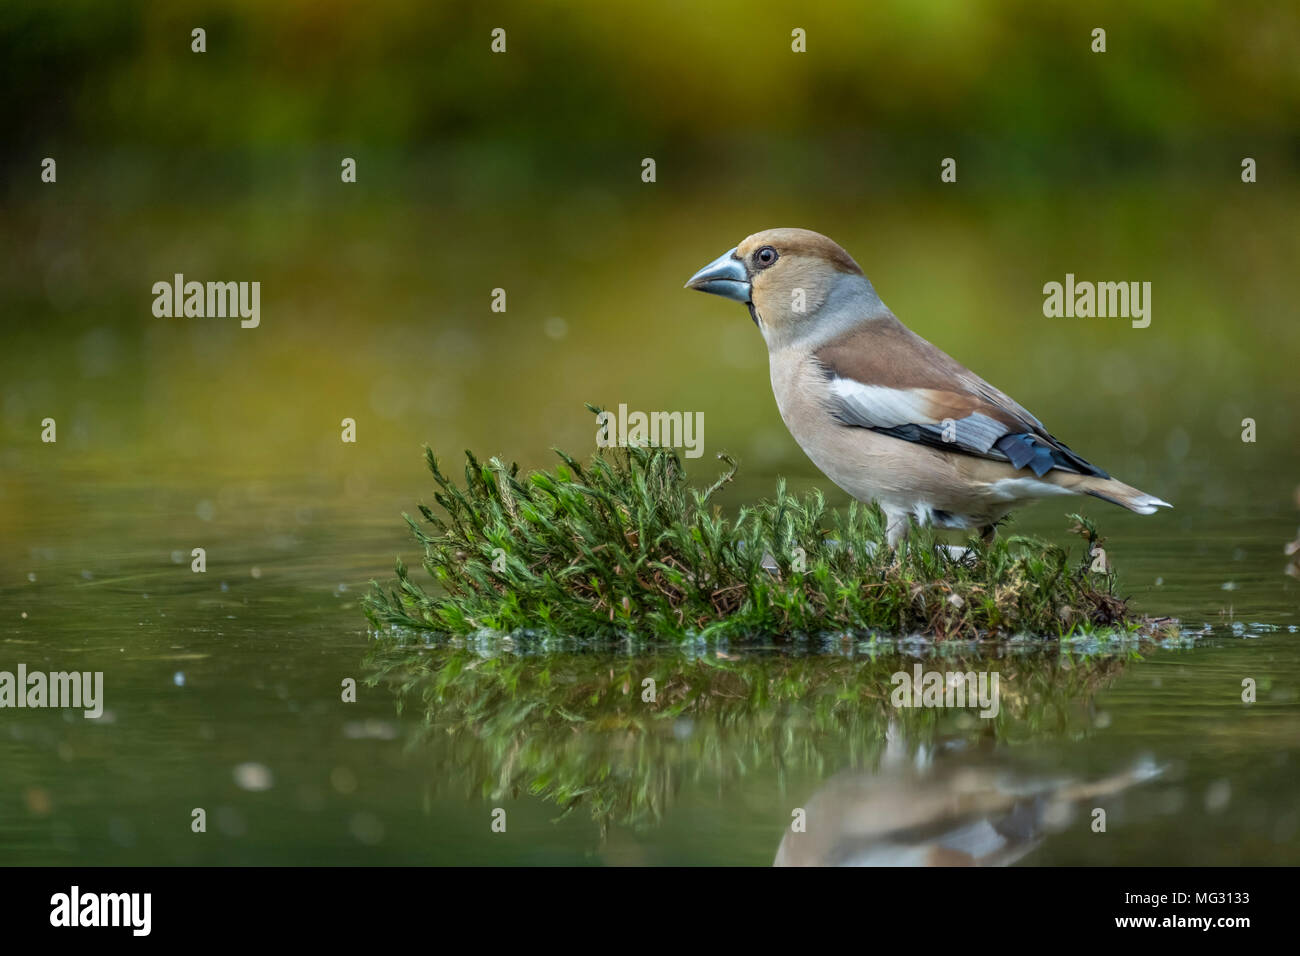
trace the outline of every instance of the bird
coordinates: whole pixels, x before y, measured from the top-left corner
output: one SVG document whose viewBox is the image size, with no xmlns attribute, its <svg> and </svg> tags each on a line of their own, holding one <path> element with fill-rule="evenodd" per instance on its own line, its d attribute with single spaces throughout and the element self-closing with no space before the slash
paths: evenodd
<svg viewBox="0 0 1300 956">
<path fill-rule="evenodd" d="M 992 542 L 998 526 L 1013 509 L 1053 496 L 1089 495 L 1145 515 L 1172 504 L 1115 479 L 1071 450 L 1020 404 L 904 325 L 885 305 L 856 261 L 836 243 L 820 233 L 800 228 L 776 228 L 755 233 L 695 273 L 684 287 L 743 302 L 769 350 L 771 384 L 780 415 L 792 436 L 809 458 L 835 485 L 862 502 L 876 502 L 885 516 L 887 546 L 896 550 L 915 524 L 943 529 L 978 529 L 984 542 Z"/>
<path fill-rule="evenodd" d="M 946 746 L 934 753 L 920 747 L 914 760 L 893 759 L 895 727 L 886 732 L 886 751 L 876 772 L 842 771 L 800 803 L 806 814 L 806 828 L 797 831 L 787 826 L 774 860 L 774 866 L 889 866 L 894 867 L 1005 866 L 1015 863 L 1062 831 L 1091 824 L 1090 808 L 1109 806 L 1124 791 L 1161 776 L 1166 769 L 1145 756 L 1126 769 L 1099 779 L 1085 780 L 1059 774 L 1043 777 L 1011 763 L 1000 753 L 967 752 Z"/>
</svg>

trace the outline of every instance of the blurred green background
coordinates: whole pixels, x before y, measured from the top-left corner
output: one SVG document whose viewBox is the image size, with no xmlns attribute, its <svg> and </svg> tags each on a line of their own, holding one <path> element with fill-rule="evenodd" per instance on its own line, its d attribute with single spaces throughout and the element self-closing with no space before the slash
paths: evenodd
<svg viewBox="0 0 1300 956">
<path fill-rule="evenodd" d="M 751 232 L 779 224 L 819 229 L 849 248 L 903 321 L 1018 398 L 1086 456 L 1171 501 L 1202 505 L 1232 496 L 1230 477 L 1259 467 L 1296 477 L 1296 168 L 1300 155 L 1300 9 L 1270 4 L 1103 4 L 1084 12 L 1029 3 L 828 4 L 795 13 L 780 4 L 518 4 L 168 3 L 7 3 L 0 12 L 0 63 L 8 96 L 0 250 L 4 292 L 3 434 L 9 465 L 49 451 L 30 442 L 41 418 L 52 415 L 79 464 L 282 474 L 287 470 L 415 476 L 421 441 L 454 455 L 465 445 L 534 463 L 554 444 L 586 450 L 594 432 L 580 402 L 705 411 L 707 450 L 740 454 L 746 473 L 814 473 L 785 433 L 768 390 L 764 348 L 742 309 L 681 291 L 691 272 Z M 1153 282 L 1153 326 L 1137 331 L 1121 320 L 1044 320 L 1042 285 L 1065 275 Z M 244 331 L 228 321 L 153 318 L 151 285 L 178 272 L 202 280 L 260 280 L 262 328 Z M 359 447 L 337 440 L 344 415 L 359 422 Z M 1244 415 L 1260 422 L 1257 446 L 1238 441 Z M 958 159 L 958 183 L 940 183 L 940 159 Z M 60 163 L 56 185 L 39 182 L 44 155 Z M 1242 156 L 1258 160 L 1258 183 L 1240 182 Z M 1090 52 L 1092 27 L 1108 29 L 1108 53 Z M 490 53 L 490 29 L 507 29 L 507 53 Z M 356 157 L 357 183 L 341 183 L 341 157 Z M 493 287 L 507 289 L 508 312 L 488 310 Z M 190 52 L 193 27 L 207 29 L 207 53 Z M 641 182 L 641 159 L 655 157 L 659 181 Z M 807 30 L 807 53 L 789 49 L 794 26 Z"/>
<path fill-rule="evenodd" d="M 705 411 L 707 453 L 729 449 L 748 475 L 814 474 L 782 427 L 768 389 L 764 348 L 742 309 L 681 290 L 686 276 L 751 232 L 781 224 L 827 232 L 854 254 L 902 320 L 1029 406 L 1068 442 L 1122 477 L 1181 505 L 1229 500 L 1243 471 L 1274 473 L 1267 495 L 1288 499 L 1297 471 L 1296 171 L 1300 158 L 1300 8 L 1269 4 L 1104 4 L 1082 11 L 1023 2 L 828 4 L 795 12 L 778 3 L 535 4 L 315 3 L 8 3 L 0 10 L 0 61 L 8 96 L 0 238 L 4 455 L 9 466 L 52 452 L 31 441 L 44 415 L 60 420 L 59 454 L 83 466 L 282 475 L 287 471 L 417 478 L 420 443 L 456 456 L 464 446 L 536 463 L 554 443 L 582 452 L 594 434 L 582 402 Z M 152 316 L 150 285 L 179 271 L 192 278 L 262 282 L 262 326 Z M 1064 277 L 1153 282 L 1153 324 L 1043 318 L 1041 287 Z M 357 418 L 359 446 L 341 445 L 337 423 Z M 1244 416 L 1260 423 L 1257 445 L 1239 441 Z M 39 182 L 43 157 L 57 158 L 58 183 Z M 958 183 L 940 183 L 939 162 L 957 159 Z M 1242 157 L 1257 159 L 1258 183 L 1240 182 Z M 507 29 L 507 53 L 490 53 L 490 30 Z M 358 182 L 340 182 L 341 158 L 357 159 Z M 1090 52 L 1093 27 L 1107 28 L 1107 53 Z M 207 30 L 207 53 L 190 52 L 190 30 Z M 807 54 L 790 51 L 793 27 L 807 30 Z M 508 292 L 507 313 L 489 311 L 495 287 Z M 657 160 L 657 182 L 641 182 L 642 158 Z"/>
<path fill-rule="evenodd" d="M 1295 536 L 1300 459 L 1300 229 L 1300 6 L 1258 3 L 837 2 L 802 8 L 774 2 L 644 3 L 59 2 L 5 0 L 0 15 L 0 576 L 1 665 L 106 668 L 111 721 L 68 723 L 56 712 L 8 714 L 1 752 L 0 849 L 12 861 L 225 862 L 378 861 L 552 861 L 592 852 L 593 834 L 548 825 L 549 808 L 529 803 L 525 845 L 481 842 L 485 805 L 419 797 L 425 771 L 403 757 L 389 693 L 369 693 L 351 712 L 336 702 L 340 676 L 358 675 L 367 637 L 355 597 L 400 554 L 418 563 L 397 513 L 431 497 L 420 446 L 455 460 L 465 448 L 539 466 L 557 445 L 580 457 L 594 448 L 594 423 L 582 402 L 705 413 L 705 457 L 689 466 L 707 481 L 724 449 L 742 462 L 727 505 L 769 494 L 778 475 L 844 502 L 783 429 L 770 392 L 764 344 L 741 306 L 681 289 L 697 268 L 760 228 L 803 225 L 846 247 L 904 322 L 1022 402 L 1083 456 L 1177 507 L 1145 519 L 1091 500 L 1077 505 L 1100 520 L 1125 589 L 1147 611 L 1211 625 L 1227 642 L 1210 658 L 1164 653 L 1120 679 L 1093 741 L 1041 740 L 1043 765 L 1110 773 L 1143 748 L 1195 763 L 1188 806 L 1232 776 L 1232 814 L 1207 796 L 1201 818 L 1150 810 L 1142 841 L 1076 842 L 1058 861 L 1295 862 L 1294 737 L 1297 593 L 1281 547 Z M 790 805 L 844 762 L 798 768 L 790 797 L 769 780 L 724 790 L 695 779 L 644 860 L 764 862 L 775 851 Z M 1152 321 L 1044 318 L 1042 286 L 1069 273 L 1088 280 L 1152 282 Z M 152 284 L 173 277 L 261 283 L 261 327 L 226 319 L 154 318 Z M 1064 540 L 1063 507 L 1039 505 L 1016 526 Z M 1245 750 L 1202 760 L 1198 741 L 1210 737 L 1264 746 L 1273 762 Z M 215 807 L 219 840 L 190 840 L 189 807 Z M 270 771 L 272 789 L 251 794 L 232 769 L 252 762 Z M 1259 678 L 1269 710 L 1236 700 L 1242 673 Z M 448 844 L 413 842 L 416 817 Z M 194 546 L 208 548 L 208 574 L 189 571 Z M 58 420 L 58 444 L 39 441 L 44 417 Z M 340 442 L 342 418 L 357 420 L 357 445 Z M 957 159 L 958 182 L 940 182 L 942 158 Z M 357 183 L 340 182 L 342 158 L 357 160 Z M 57 183 L 40 182 L 43 158 L 57 159 Z M 1257 160 L 1258 182 L 1241 182 L 1242 158 Z M 495 27 L 507 30 L 507 53 L 489 51 Z M 193 28 L 205 28 L 207 53 L 190 52 Z M 792 29 L 806 29 L 807 53 L 791 52 Z M 489 310 L 496 287 L 507 289 L 508 312 Z M 1107 30 L 1107 52 L 1090 52 L 1095 27 Z M 1257 442 L 1241 442 L 1244 417 L 1257 421 Z M 641 181 L 643 158 L 656 159 L 657 182 Z"/>
</svg>

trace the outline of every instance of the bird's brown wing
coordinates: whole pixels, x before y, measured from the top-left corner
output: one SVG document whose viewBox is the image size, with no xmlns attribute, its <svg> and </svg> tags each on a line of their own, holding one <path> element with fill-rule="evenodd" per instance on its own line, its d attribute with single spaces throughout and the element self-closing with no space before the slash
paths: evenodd
<svg viewBox="0 0 1300 956">
<path fill-rule="evenodd" d="M 871 320 L 816 350 L 814 355 L 827 374 L 831 414 L 844 426 L 866 428 L 898 438 L 948 450 L 1011 463 L 1015 468 L 1029 468 L 1039 477 L 1053 469 L 1105 478 L 1107 474 L 1080 457 L 1048 432 L 1040 421 L 1015 401 L 889 315 Z"/>
</svg>

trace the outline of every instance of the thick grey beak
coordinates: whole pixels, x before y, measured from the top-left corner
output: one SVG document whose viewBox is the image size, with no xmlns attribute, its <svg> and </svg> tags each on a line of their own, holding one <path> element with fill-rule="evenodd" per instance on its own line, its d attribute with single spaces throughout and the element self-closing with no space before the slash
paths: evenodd
<svg viewBox="0 0 1300 956">
<path fill-rule="evenodd" d="M 736 249 L 733 248 L 700 270 L 687 283 L 684 287 L 729 298 L 744 303 L 749 303 L 751 296 L 749 277 L 744 265 L 736 255 Z"/>
</svg>

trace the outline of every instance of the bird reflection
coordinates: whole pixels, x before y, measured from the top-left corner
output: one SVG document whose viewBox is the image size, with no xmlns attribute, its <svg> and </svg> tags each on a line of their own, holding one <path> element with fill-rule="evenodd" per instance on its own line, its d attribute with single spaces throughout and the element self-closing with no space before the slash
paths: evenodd
<svg viewBox="0 0 1300 956">
<path fill-rule="evenodd" d="M 832 777 L 806 804 L 806 831 L 787 830 L 775 858 L 776 866 L 1004 866 L 1016 862 L 1037 847 L 1047 835 L 1073 824 L 1088 826 L 1088 818 L 1078 820 L 1078 810 L 1090 811 L 1099 801 L 1158 775 L 1161 769 L 1144 759 L 1125 771 L 1091 782 L 1059 776 L 1051 779 L 1013 772 L 987 754 L 967 751 L 958 741 L 909 752 L 893 726 L 877 773 L 849 772 Z"/>
</svg>

